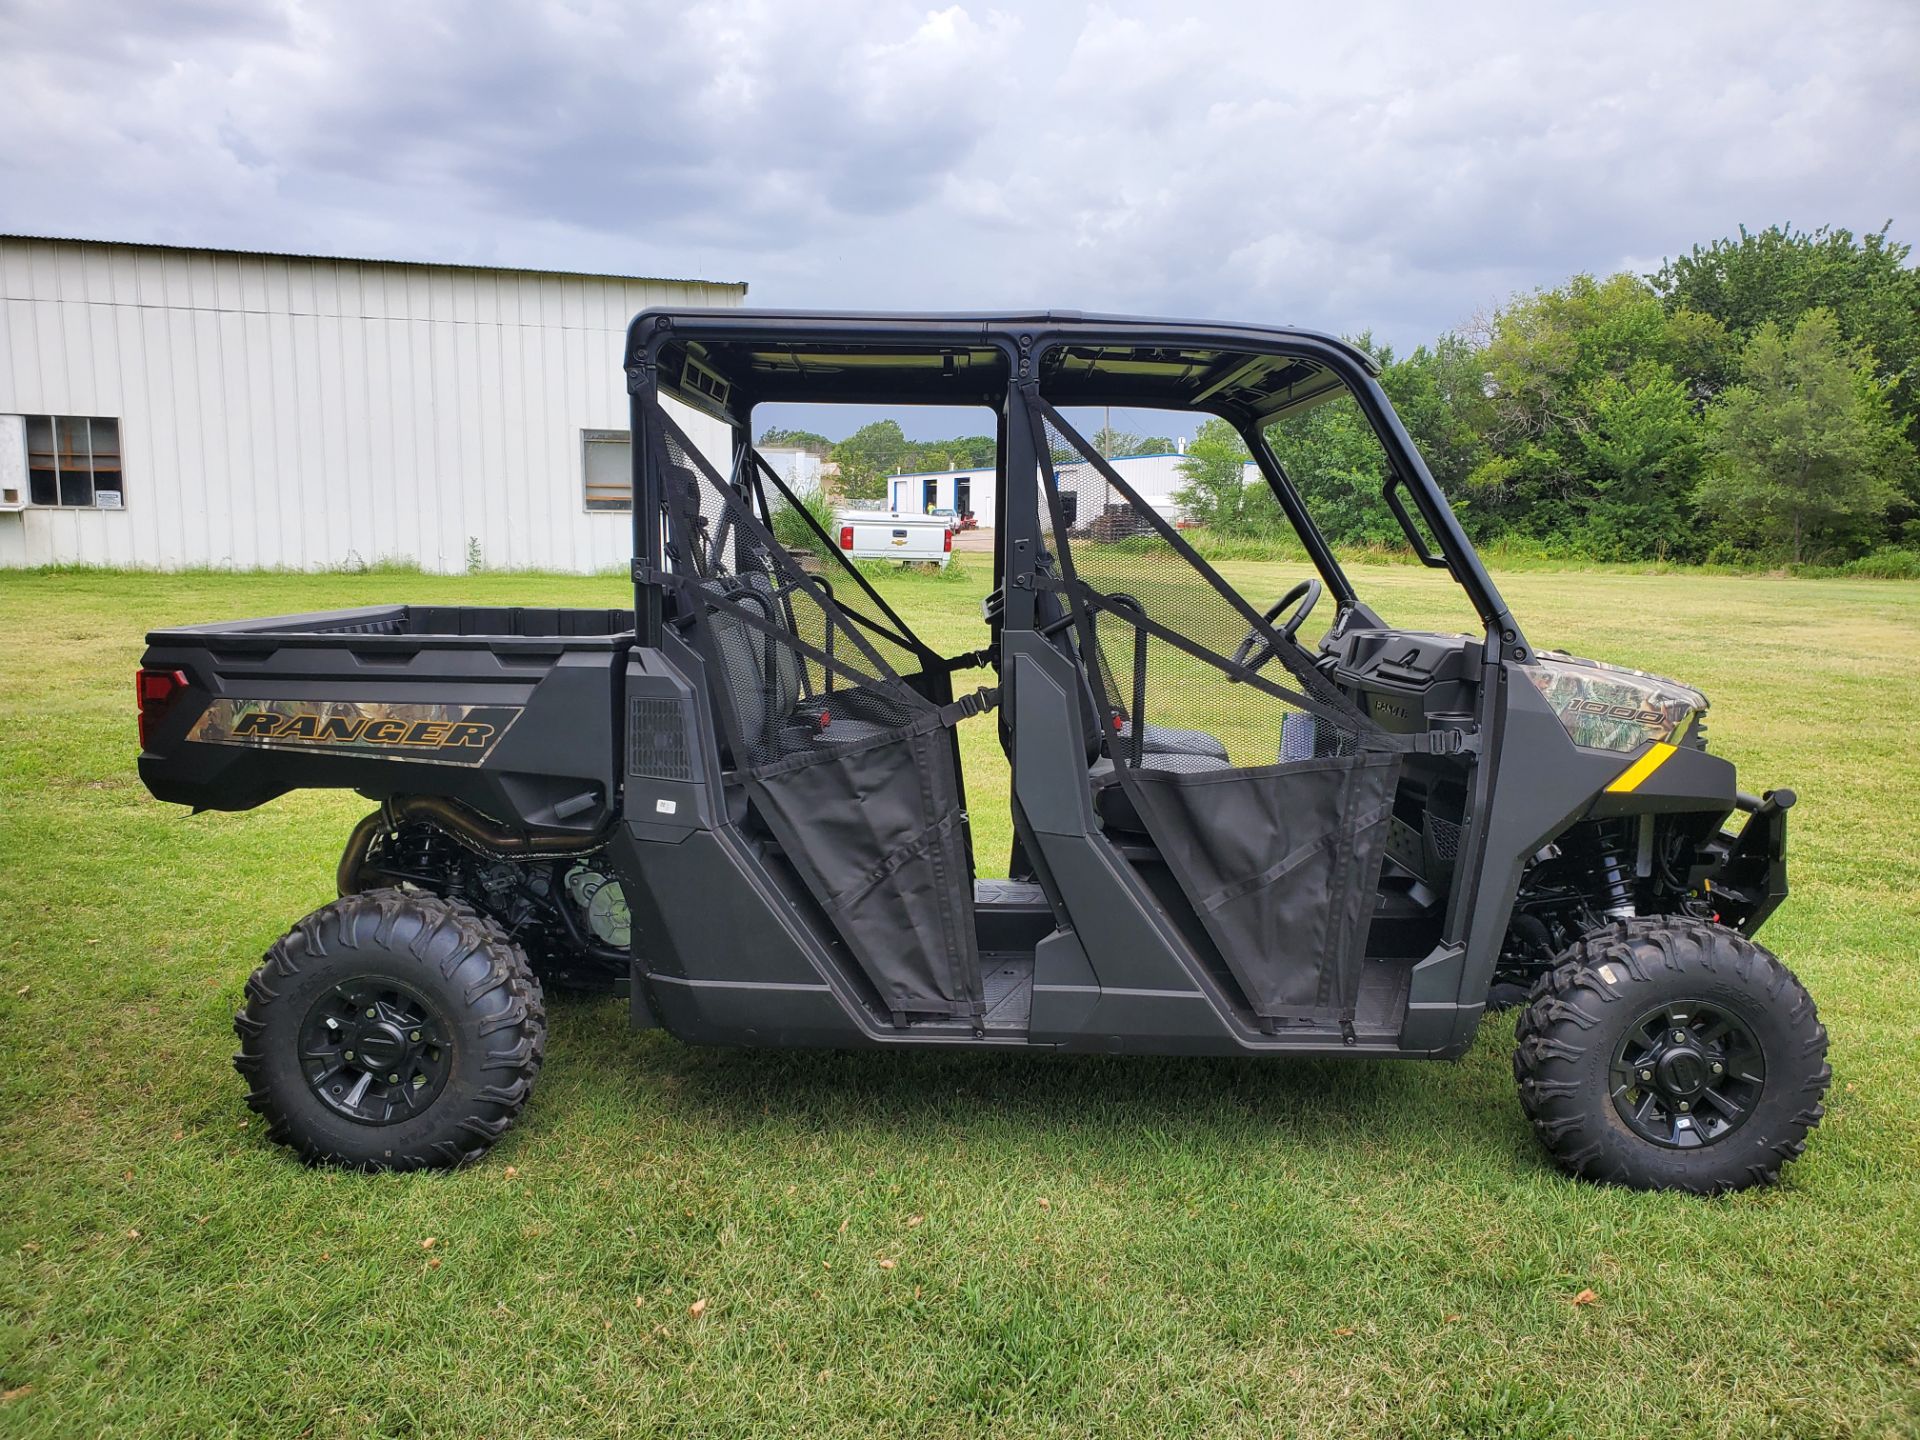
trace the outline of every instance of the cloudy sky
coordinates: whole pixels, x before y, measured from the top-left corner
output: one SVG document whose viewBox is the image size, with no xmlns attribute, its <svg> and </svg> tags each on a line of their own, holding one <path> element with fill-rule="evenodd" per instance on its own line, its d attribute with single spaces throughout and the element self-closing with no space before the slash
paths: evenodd
<svg viewBox="0 0 1920 1440">
<path fill-rule="evenodd" d="M 885 308 L 1055 307 L 1241 317 L 1376 333 L 1404 348 L 1514 293 L 1583 270 L 1646 269 L 1696 241 L 1776 221 L 1874 227 L 1891 216 L 1897 237 L 1920 241 L 1920 3 L 1560 4 L 1178 4 L 678 3 L 317 3 L 313 0 L 0 0 L 0 231 L 746 280 L 761 304 Z"/>
</svg>

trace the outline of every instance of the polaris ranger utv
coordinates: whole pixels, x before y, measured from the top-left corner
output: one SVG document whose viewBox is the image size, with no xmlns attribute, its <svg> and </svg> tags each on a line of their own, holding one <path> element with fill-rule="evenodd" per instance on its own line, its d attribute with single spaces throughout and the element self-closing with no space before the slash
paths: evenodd
<svg viewBox="0 0 1920 1440">
<path fill-rule="evenodd" d="M 635 1022 L 702 1044 L 1446 1059 L 1466 1051 L 1489 1004 L 1524 999 L 1514 1063 L 1524 1109 L 1553 1159 L 1576 1176 L 1709 1193 L 1773 1180 L 1822 1115 L 1826 1038 L 1806 991 L 1753 937 L 1785 895 L 1786 789 L 1752 797 L 1706 744 L 1704 696 L 1685 685 L 1536 647 L 1498 593 L 1359 350 L 1301 330 L 1039 313 L 964 317 L 652 310 L 631 323 L 625 358 L 634 442 L 633 611 L 394 606 L 155 631 L 139 677 L 143 780 L 157 797 L 197 808 L 245 810 L 296 787 L 348 787 L 380 802 L 346 842 L 335 901 L 294 924 L 247 983 L 237 1064 L 273 1136 L 308 1159 L 376 1169 L 458 1165 L 481 1156 L 525 1106 L 545 1047 L 540 977 L 624 990 Z M 983 406 L 998 416 L 994 582 L 975 651 L 932 650 L 817 525 L 806 564 L 773 536 L 783 506 L 808 514 L 750 443 L 755 407 L 775 401 Z M 1244 596 L 1078 432 L 1065 413 L 1109 404 L 1222 417 L 1238 430 L 1312 567 L 1277 600 Z M 1446 572 L 1479 616 L 1471 636 L 1393 629 L 1352 587 L 1267 437 L 1271 424 L 1346 396 L 1377 434 L 1391 473 L 1381 498 L 1424 564 Z M 1010 879 L 977 880 L 954 727 L 989 712 L 1012 769 Z M 687 438 L 684 406 L 726 422 L 734 442 L 717 461 Z M 1301 631 L 1323 596 L 1333 613 L 1316 645 Z"/>
</svg>

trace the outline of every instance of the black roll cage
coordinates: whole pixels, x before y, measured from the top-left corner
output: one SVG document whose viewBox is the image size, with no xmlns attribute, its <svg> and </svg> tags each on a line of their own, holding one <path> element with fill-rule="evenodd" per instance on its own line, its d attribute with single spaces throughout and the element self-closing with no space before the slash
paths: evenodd
<svg viewBox="0 0 1920 1440">
<path fill-rule="evenodd" d="M 1028 385 L 1058 408 L 1115 405 L 1210 414 L 1233 424 L 1344 616 L 1362 603 L 1265 436 L 1268 423 L 1340 393 L 1324 383 L 1295 399 L 1294 385 L 1242 400 L 1233 385 L 1262 358 L 1292 359 L 1341 382 L 1362 410 L 1389 460 L 1384 496 L 1423 563 L 1446 569 L 1466 593 L 1487 632 L 1488 656 L 1531 658 L 1519 627 L 1378 382 L 1378 365 L 1365 353 L 1331 336 L 1290 328 L 1046 312 L 987 315 L 833 313 L 726 309 L 650 309 L 637 315 L 628 330 L 626 365 L 632 415 L 636 618 L 641 644 L 658 645 L 662 590 L 651 578 L 662 556 L 660 480 L 650 464 L 648 400 L 668 394 L 732 426 L 750 447 L 752 408 L 767 401 L 980 406 L 995 412 L 1000 439 L 996 502 L 1002 535 L 995 547 L 995 583 L 1008 591 L 1007 624 L 1031 629 L 1031 591 L 1006 586 L 1007 578 L 1029 575 L 1040 550 L 1038 472 L 1027 424 L 1008 422 Z M 1074 370 L 1057 358 L 1078 351 L 1211 350 L 1247 363 L 1184 395 L 1174 383 L 1101 372 L 1096 361 Z M 1429 554 L 1396 491 L 1403 489 L 1440 547 Z M 724 357 L 739 357 L 745 373 L 728 374 Z"/>
</svg>

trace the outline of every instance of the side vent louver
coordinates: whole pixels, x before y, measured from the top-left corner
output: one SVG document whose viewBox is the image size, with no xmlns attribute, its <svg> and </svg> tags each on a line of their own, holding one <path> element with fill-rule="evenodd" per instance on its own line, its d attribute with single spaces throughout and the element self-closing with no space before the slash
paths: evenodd
<svg viewBox="0 0 1920 1440">
<path fill-rule="evenodd" d="M 630 700 L 627 741 L 627 772 L 632 776 L 662 780 L 685 781 L 693 779 L 686 729 L 686 718 L 680 701 L 669 698 L 634 698 Z"/>
</svg>

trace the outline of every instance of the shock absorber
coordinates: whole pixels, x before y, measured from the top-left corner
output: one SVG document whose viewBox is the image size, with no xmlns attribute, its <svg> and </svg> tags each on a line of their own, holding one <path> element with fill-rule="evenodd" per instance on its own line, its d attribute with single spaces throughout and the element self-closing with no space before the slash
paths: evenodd
<svg viewBox="0 0 1920 1440">
<path fill-rule="evenodd" d="M 1601 915 L 1611 919 L 1630 918 L 1636 914 L 1632 872 L 1617 834 L 1607 827 L 1594 836 L 1593 860 L 1588 870 L 1589 893 Z"/>
</svg>

